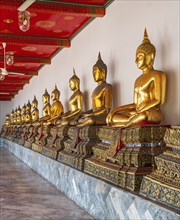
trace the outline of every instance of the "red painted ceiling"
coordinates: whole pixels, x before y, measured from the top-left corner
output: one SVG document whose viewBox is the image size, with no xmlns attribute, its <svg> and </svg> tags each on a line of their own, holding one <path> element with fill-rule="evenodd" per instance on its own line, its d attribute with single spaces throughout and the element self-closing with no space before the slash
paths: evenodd
<svg viewBox="0 0 180 220">
<path fill-rule="evenodd" d="M 49 65 L 51 62 L 51 58 L 61 51 L 62 48 L 71 46 L 71 40 L 92 20 L 97 17 L 103 17 L 105 14 L 105 8 L 114 0 L 41 0 L 37 0 L 31 5 L 27 9 L 30 13 L 31 18 L 30 23 L 30 27 L 28 31 L 24 32 L 19 29 L 18 22 L 18 9 L 26 0 L 0 0 L 0 68 L 4 68 L 3 59 L 4 60 L 2 43 L 6 42 L 6 51 L 12 51 L 14 54 L 14 62 L 12 66 L 6 66 L 6 69 L 10 72 L 14 72 L 23 73 L 23 76 L 13 75 L 12 74 L 6 75 L 4 80 L 0 82 L 0 101 L 12 100 L 19 90 L 22 90 L 25 84 L 30 83 L 30 79 L 38 75 L 38 71 L 45 65 Z"/>
</svg>

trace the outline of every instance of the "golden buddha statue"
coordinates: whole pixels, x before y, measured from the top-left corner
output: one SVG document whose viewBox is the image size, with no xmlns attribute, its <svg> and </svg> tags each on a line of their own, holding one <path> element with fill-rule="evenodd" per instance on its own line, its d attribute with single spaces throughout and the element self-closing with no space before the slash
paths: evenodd
<svg viewBox="0 0 180 220">
<path fill-rule="evenodd" d="M 75 71 L 73 68 L 74 75 L 70 78 L 69 82 L 69 86 L 72 91 L 73 91 L 73 95 L 71 96 L 69 100 L 69 104 L 70 110 L 61 116 L 60 115 L 60 119 L 57 119 L 55 123 L 57 124 L 66 125 L 74 125 L 74 121 L 75 117 L 76 117 L 82 112 L 83 108 L 83 95 L 81 91 L 80 90 L 80 80 L 75 73 Z"/>
<path fill-rule="evenodd" d="M 21 110 L 20 106 L 18 106 L 17 113 L 17 120 L 16 120 L 18 125 L 21 124 Z"/>
<path fill-rule="evenodd" d="M 5 125 L 6 127 L 10 125 L 10 115 L 8 114 L 6 114 L 5 121 Z"/>
<path fill-rule="evenodd" d="M 31 105 L 29 99 L 28 102 L 26 105 L 26 110 L 25 121 L 28 125 L 29 122 L 30 124 L 32 120 L 31 113 Z"/>
<path fill-rule="evenodd" d="M 25 103 L 21 110 L 21 122 L 22 124 L 26 122 L 26 106 Z"/>
<path fill-rule="evenodd" d="M 50 100 L 50 96 L 48 92 L 47 93 L 47 89 L 45 89 L 45 92 L 42 97 L 42 102 L 43 100 L 44 106 L 42 111 L 42 115 L 44 115 L 39 119 L 43 124 L 43 120 L 44 122 L 47 121 L 49 118 L 50 120 L 50 107 L 51 109 Z"/>
<path fill-rule="evenodd" d="M 163 117 L 160 107 L 164 102 L 165 98 L 166 86 L 166 75 L 162 71 L 154 70 L 153 66 L 156 50 L 154 46 L 150 41 L 147 34 L 146 28 L 144 34 L 144 39 L 141 45 L 137 48 L 136 55 L 136 59 L 135 61 L 139 69 L 142 70 L 142 74 L 136 79 L 134 86 L 134 103 L 118 107 L 109 113 L 106 120 L 108 125 L 115 127 L 121 126 L 126 127 L 137 124 L 152 124 L 156 123 L 156 124 L 160 123 Z"/>
<path fill-rule="evenodd" d="M 63 105 L 62 104 L 59 100 L 60 96 L 60 92 L 55 85 L 55 89 L 52 91 L 51 96 L 52 101 L 53 99 L 53 104 L 51 105 L 50 112 L 50 119 L 47 120 L 47 124 L 50 125 L 54 125 L 55 122 L 58 117 L 64 113 Z"/>
<path fill-rule="evenodd" d="M 39 117 L 38 102 L 36 98 L 36 96 L 34 96 L 34 100 L 32 102 L 32 107 L 33 109 L 31 113 L 32 123 L 36 123 L 38 121 Z"/>
<path fill-rule="evenodd" d="M 98 85 L 94 90 L 92 94 L 92 109 L 83 113 L 79 120 L 77 122 L 77 126 L 80 127 L 88 125 L 105 125 L 106 123 L 106 117 L 110 110 L 112 105 L 112 86 L 106 82 L 107 71 L 107 67 L 105 63 L 102 61 L 100 53 L 99 54 L 98 59 L 96 63 L 93 67 L 93 73 L 94 81 L 98 83 Z"/>
<path fill-rule="evenodd" d="M 17 108 L 16 108 L 13 115 L 13 124 L 16 125 L 17 123 Z"/>
<path fill-rule="evenodd" d="M 14 110 L 12 109 L 10 116 L 10 124 L 13 125 L 14 123 Z"/>
</svg>

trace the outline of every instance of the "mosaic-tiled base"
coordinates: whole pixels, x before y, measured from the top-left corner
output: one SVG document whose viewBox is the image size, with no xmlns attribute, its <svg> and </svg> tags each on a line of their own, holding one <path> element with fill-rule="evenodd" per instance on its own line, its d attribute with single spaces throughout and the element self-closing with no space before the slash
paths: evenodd
<svg viewBox="0 0 180 220">
<path fill-rule="evenodd" d="M 40 153 L 42 152 L 43 146 L 33 143 L 32 146 L 32 150 L 33 150 Z"/>
<path fill-rule="evenodd" d="M 123 189 L 118 188 L 112 185 L 88 175 L 45 156 L 36 152 L 9 141 L 0 138 L 0 145 L 4 146 L 7 149 L 23 161 L 31 168 L 42 176 L 47 180 L 57 187 L 58 189 L 75 202 L 82 208 L 91 214 L 95 219 L 108 220 L 116 220 L 120 219 L 125 220 L 161 220 L 159 219 L 168 220 L 179 220 L 180 216 L 177 211 L 163 207 L 145 199 L 144 199 L 137 194 L 131 193 Z M 62 217 L 60 215 L 59 219 Z"/>
<path fill-rule="evenodd" d="M 29 148 L 33 147 L 32 146 L 32 143 L 28 141 L 25 141 L 24 146 L 24 147 Z"/>
<path fill-rule="evenodd" d="M 47 156 L 56 160 L 58 156 L 58 154 L 61 149 L 61 147 L 59 148 L 48 147 L 44 147 L 43 146 L 42 151 L 41 153 L 46 156 Z"/>
<path fill-rule="evenodd" d="M 180 189 L 173 187 L 169 186 L 171 185 L 163 184 L 163 183 L 151 178 L 152 177 L 147 176 L 145 177 L 144 177 L 141 185 L 140 194 L 149 198 L 156 201 L 160 202 L 164 204 L 167 204 L 172 207 L 177 209 L 180 210 Z"/>
<path fill-rule="evenodd" d="M 107 162 L 101 161 L 94 158 L 86 158 L 84 164 L 84 172 L 100 178 L 105 180 L 118 186 L 128 189 L 132 191 L 135 191 L 140 189 L 141 182 L 144 175 L 152 172 L 152 167 L 138 167 L 140 168 L 135 167 L 131 167 L 123 165 L 114 164 Z"/>
</svg>

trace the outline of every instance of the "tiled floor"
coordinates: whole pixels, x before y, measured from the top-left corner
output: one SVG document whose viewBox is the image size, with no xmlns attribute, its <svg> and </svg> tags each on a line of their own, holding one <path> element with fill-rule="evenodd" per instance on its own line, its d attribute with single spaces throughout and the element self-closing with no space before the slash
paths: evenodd
<svg viewBox="0 0 180 220">
<path fill-rule="evenodd" d="M 40 176 L 33 171 L 22 162 L 6 150 L 0 146 L 0 220 L 92 220 L 93 218 L 68 198 Z"/>
</svg>

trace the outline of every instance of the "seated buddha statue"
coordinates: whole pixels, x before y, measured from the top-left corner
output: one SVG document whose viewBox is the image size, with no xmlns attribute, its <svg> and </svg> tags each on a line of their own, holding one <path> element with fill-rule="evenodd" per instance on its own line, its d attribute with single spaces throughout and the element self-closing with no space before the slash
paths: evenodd
<svg viewBox="0 0 180 220">
<path fill-rule="evenodd" d="M 24 124 L 26 121 L 26 105 L 24 104 L 21 110 L 21 124 Z"/>
<path fill-rule="evenodd" d="M 14 111 L 13 118 L 13 124 L 16 125 L 17 123 L 17 107 Z"/>
<path fill-rule="evenodd" d="M 32 107 L 33 109 L 31 113 L 32 122 L 33 124 L 38 122 L 39 117 L 38 102 L 36 98 L 36 96 L 34 96 L 34 98 L 32 102 Z"/>
<path fill-rule="evenodd" d="M 31 112 L 31 105 L 29 99 L 27 104 L 26 105 L 25 121 L 27 125 L 28 124 L 31 123 L 32 119 Z"/>
<path fill-rule="evenodd" d="M 105 63 L 102 61 L 100 53 L 99 54 L 98 59 L 96 63 L 93 67 L 93 73 L 94 81 L 98 84 L 96 88 L 94 90 L 91 97 L 92 99 L 92 109 L 89 110 L 83 113 L 81 117 L 79 118 L 77 122 L 77 126 L 80 127 L 90 125 L 106 125 L 106 117 L 110 110 L 112 105 L 112 86 L 106 82 L 107 71 L 107 67 Z"/>
<path fill-rule="evenodd" d="M 82 112 L 83 108 L 83 95 L 81 91 L 80 90 L 80 80 L 75 73 L 75 70 L 73 70 L 74 74 L 70 79 L 69 82 L 69 86 L 73 93 L 69 100 L 69 104 L 70 110 L 66 112 L 66 113 L 61 116 L 60 115 L 60 119 L 57 119 L 56 124 L 65 125 L 74 125 L 74 119 Z"/>
<path fill-rule="evenodd" d="M 42 111 L 42 115 L 43 115 L 39 120 L 43 125 L 43 122 L 47 122 L 48 118 L 49 120 L 51 116 L 50 115 L 50 107 L 51 109 L 50 100 L 50 96 L 48 92 L 47 93 L 47 89 L 45 89 L 45 92 L 42 97 L 42 102 L 43 100 L 44 106 Z"/>
<path fill-rule="evenodd" d="M 13 125 L 14 123 L 14 110 L 12 109 L 10 116 L 10 124 Z"/>
<path fill-rule="evenodd" d="M 10 124 L 10 115 L 8 114 L 6 114 L 5 121 L 5 125 L 7 128 Z"/>
<path fill-rule="evenodd" d="M 18 106 L 17 113 L 17 120 L 16 120 L 18 125 L 22 124 L 21 123 L 21 110 L 20 106 Z"/>
<path fill-rule="evenodd" d="M 53 102 L 52 106 L 51 104 L 50 113 L 50 119 L 47 120 L 47 125 L 54 125 L 57 118 L 63 114 L 64 112 L 63 106 L 61 102 L 59 100 L 60 96 L 60 92 L 55 85 L 55 89 L 54 89 L 51 94 L 51 98 Z"/>
<path fill-rule="evenodd" d="M 164 102 L 165 98 L 166 86 L 166 75 L 162 71 L 154 70 L 153 65 L 155 57 L 156 50 L 154 46 L 150 41 L 148 37 L 146 29 L 145 28 L 143 43 L 137 48 L 136 55 L 136 59 L 135 61 L 139 69 L 142 70 L 142 74 L 136 79 L 134 86 L 134 103 L 118 107 L 111 111 L 108 115 L 106 120 L 108 125 L 115 127 L 121 126 L 126 127 L 134 125 L 147 124 L 159 124 L 163 117 L 160 107 Z"/>
</svg>

